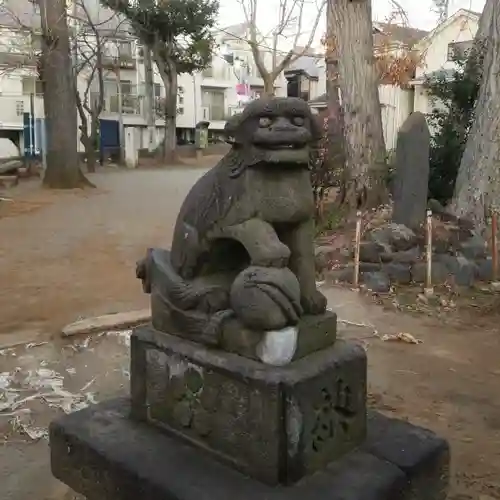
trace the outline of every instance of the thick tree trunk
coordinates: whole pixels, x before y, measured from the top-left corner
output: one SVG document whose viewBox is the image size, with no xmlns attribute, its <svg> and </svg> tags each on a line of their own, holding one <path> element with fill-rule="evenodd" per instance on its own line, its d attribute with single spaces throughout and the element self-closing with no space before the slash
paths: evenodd
<svg viewBox="0 0 500 500">
<path fill-rule="evenodd" d="M 39 0 L 40 7 L 43 39 L 42 48 L 44 103 L 47 138 L 47 166 L 43 181 L 44 185 L 51 188 L 69 189 L 93 185 L 85 177 L 79 167 L 77 147 L 77 114 L 72 69 L 70 57 L 70 44 L 66 12 L 66 0 Z"/>
<path fill-rule="evenodd" d="M 144 101 L 145 111 L 145 116 L 148 133 L 148 151 L 151 153 L 155 151 L 156 147 L 156 116 L 154 102 L 154 79 L 152 55 L 150 47 L 145 44 L 143 45 L 144 55 L 144 63 L 145 97 Z M 150 8 L 154 7 L 154 2 L 151 0 L 140 0 L 139 4 L 146 10 Z"/>
<path fill-rule="evenodd" d="M 333 170 L 335 179 L 338 189 L 336 201 L 342 204 L 345 202 L 348 177 L 348 173 L 346 163 L 343 114 L 340 102 L 339 91 L 339 77 L 338 56 L 336 52 L 336 46 L 333 41 L 327 39 L 325 44 L 326 48 L 326 83 L 328 110 L 327 143 L 327 156 Z M 327 24 L 333 23 L 332 14 L 333 2 L 330 2 L 327 9 Z"/>
<path fill-rule="evenodd" d="M 165 108 L 164 112 L 165 122 L 165 126 L 163 142 L 161 150 L 163 160 L 168 163 L 176 162 L 176 146 L 177 142 L 176 131 L 177 99 L 177 75 L 175 65 L 170 61 L 165 61 L 156 56 L 155 60 L 165 89 Z"/>
<path fill-rule="evenodd" d="M 371 7 L 371 0 L 329 0 L 327 31 L 327 37 L 335 46 L 333 53 L 338 60 L 332 63 L 338 65 L 338 81 L 341 92 L 341 105 L 344 124 L 344 130 L 346 161 L 349 176 L 346 191 L 346 203 L 356 208 L 377 206 L 387 200 L 387 191 L 384 181 L 385 158 L 386 154 L 383 133 L 378 87 L 378 77 L 374 64 Z"/>
<path fill-rule="evenodd" d="M 474 112 L 475 118 L 469 134 L 457 177 L 454 196 L 451 206 L 453 213 L 458 216 L 470 219 L 476 226 L 478 230 L 485 229 L 485 218 L 489 209 L 494 207 L 498 208 L 500 197 L 500 3 L 496 0 L 487 0 L 476 37 L 475 46 L 479 52 L 476 57 L 480 57 L 479 51 L 483 50 L 482 76 L 477 101 Z"/>
</svg>

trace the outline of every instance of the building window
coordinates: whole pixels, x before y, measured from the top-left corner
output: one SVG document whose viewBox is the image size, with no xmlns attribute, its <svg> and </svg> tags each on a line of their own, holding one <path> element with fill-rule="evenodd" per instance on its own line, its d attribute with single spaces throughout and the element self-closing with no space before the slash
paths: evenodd
<svg viewBox="0 0 500 500">
<path fill-rule="evenodd" d="M 129 41 L 121 41 L 117 43 L 118 52 L 118 56 L 121 58 L 130 59 L 132 58 L 132 43 Z"/>
<path fill-rule="evenodd" d="M 144 57 L 144 48 L 142 44 L 138 42 L 136 42 L 136 57 L 139 58 L 139 59 Z"/>
<path fill-rule="evenodd" d="M 179 108 L 178 109 L 178 114 L 183 115 L 184 113 L 184 109 L 185 108 L 181 107 Z"/>
<path fill-rule="evenodd" d="M 124 95 L 131 95 L 132 93 L 132 82 L 128 80 L 120 80 L 120 86 L 121 94 Z"/>
<path fill-rule="evenodd" d="M 455 42 L 448 44 L 448 49 L 447 60 L 452 61 L 458 58 L 462 60 L 466 59 L 469 53 L 473 46 L 473 40 L 468 40 L 470 41 Z"/>
<path fill-rule="evenodd" d="M 23 95 L 29 95 L 33 94 L 38 95 L 43 95 L 43 86 L 42 81 L 36 77 L 30 76 L 32 77 L 22 77 L 22 91 Z"/>
<path fill-rule="evenodd" d="M 184 102 L 184 98 L 183 96 L 179 96 L 178 98 L 179 104 L 183 104 Z"/>
<path fill-rule="evenodd" d="M 159 98 L 161 97 L 162 85 L 158 83 L 154 83 L 154 94 L 155 98 Z"/>
<path fill-rule="evenodd" d="M 178 89 L 178 93 L 180 94 L 184 94 L 184 88 L 183 86 L 179 86 Z"/>
<path fill-rule="evenodd" d="M 23 116 L 24 112 L 24 102 L 22 101 L 16 101 L 16 115 L 19 116 Z"/>
<path fill-rule="evenodd" d="M 209 120 L 225 120 L 225 95 L 224 91 L 212 90 L 214 91 L 204 91 L 202 94 L 202 106 L 208 110 L 208 118 L 204 112 L 204 119 Z"/>
</svg>

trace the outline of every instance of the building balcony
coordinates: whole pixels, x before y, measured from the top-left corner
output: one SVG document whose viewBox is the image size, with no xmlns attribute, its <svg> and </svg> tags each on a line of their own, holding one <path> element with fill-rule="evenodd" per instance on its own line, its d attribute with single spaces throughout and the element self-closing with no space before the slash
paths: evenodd
<svg viewBox="0 0 500 500">
<path fill-rule="evenodd" d="M 125 115 L 141 115 L 143 110 L 143 96 L 125 94 L 121 96 L 121 113 Z M 110 95 L 105 97 L 104 102 L 104 107 L 103 112 L 106 113 L 120 114 L 120 96 L 116 95 Z"/>
<path fill-rule="evenodd" d="M 202 87 L 223 88 L 228 88 L 235 84 L 235 78 L 231 72 L 231 68 L 217 68 L 209 67 L 202 71 L 201 75 L 202 79 L 201 85 Z"/>
<path fill-rule="evenodd" d="M 122 55 L 117 57 L 115 56 L 104 56 L 102 61 L 103 67 L 109 69 L 113 70 L 120 69 L 129 69 L 133 70 L 136 69 L 136 60 L 130 55 Z"/>
</svg>

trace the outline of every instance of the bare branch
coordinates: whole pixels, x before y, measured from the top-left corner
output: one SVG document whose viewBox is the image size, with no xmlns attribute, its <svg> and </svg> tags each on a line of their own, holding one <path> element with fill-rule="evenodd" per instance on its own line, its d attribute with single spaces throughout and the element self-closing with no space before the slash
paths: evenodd
<svg viewBox="0 0 500 500">
<path fill-rule="evenodd" d="M 315 4 L 316 12 L 312 28 L 309 32 L 309 36 L 305 45 L 299 48 L 299 43 L 303 33 L 303 28 L 306 14 L 314 3 L 309 0 L 279 0 L 278 17 L 276 26 L 263 42 L 259 42 L 259 33 L 257 27 L 257 20 L 258 0 L 238 0 L 242 8 L 248 30 L 248 36 L 246 40 L 250 47 L 255 65 L 260 75 L 264 81 L 265 93 L 273 93 L 274 82 L 281 72 L 300 57 L 306 54 L 310 49 L 314 41 L 319 23 L 326 5 L 326 0 L 316 0 Z M 279 48 L 281 42 L 287 40 L 291 33 L 291 47 L 285 51 Z M 271 55 L 271 67 L 267 68 L 265 62 L 264 53 Z M 271 43 L 266 43 L 269 38 Z"/>
</svg>

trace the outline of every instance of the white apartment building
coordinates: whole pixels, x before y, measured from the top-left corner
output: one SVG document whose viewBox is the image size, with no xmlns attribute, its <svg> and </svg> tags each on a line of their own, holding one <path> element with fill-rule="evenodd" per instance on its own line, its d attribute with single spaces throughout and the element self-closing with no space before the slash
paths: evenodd
<svg viewBox="0 0 500 500">
<path fill-rule="evenodd" d="M 244 81 L 249 84 L 253 97 L 258 96 L 265 86 L 258 74 L 246 40 L 246 25 L 240 24 L 217 32 L 216 37 L 221 50 L 213 56 L 212 64 L 205 70 L 192 75 L 186 74 L 178 75 L 178 100 L 177 135 L 179 144 L 193 141 L 195 125 L 200 121 L 209 121 L 209 139 L 216 139 L 224 127 L 227 118 L 239 109 L 236 85 Z M 23 114 L 33 107 L 35 118 L 44 117 L 42 86 L 37 77 L 36 56 L 40 48 L 39 35 L 31 35 L 40 31 L 40 19 L 38 6 L 29 0 L 4 0 L 0 10 L 0 157 L 12 156 L 12 142 L 16 144 L 19 154 L 23 155 Z M 85 0 L 85 4 L 104 43 L 104 109 L 100 116 L 102 119 L 122 121 L 124 127 L 133 127 L 137 145 L 141 148 L 147 147 L 147 138 L 145 106 L 145 76 L 143 60 L 143 49 L 130 33 L 127 23 L 100 5 L 99 0 Z M 162 135 L 164 122 L 161 112 L 161 103 L 164 98 L 163 84 L 158 73 L 154 70 L 154 86 L 157 134 L 158 141 Z M 97 98 L 95 82 L 90 80 L 91 68 L 84 68 L 78 75 L 77 82 L 81 97 L 86 95 L 91 102 Z M 78 32 L 78 54 L 91 50 L 93 36 L 88 25 L 82 22 L 74 24 L 70 21 L 71 27 Z M 282 74 L 276 81 L 276 95 L 286 95 L 286 81 Z M 270 66 L 271 54 L 263 53 L 264 63 Z M 79 13 L 78 18 L 84 18 L 83 14 Z M 43 141 L 38 135 L 37 142 Z"/>
</svg>

